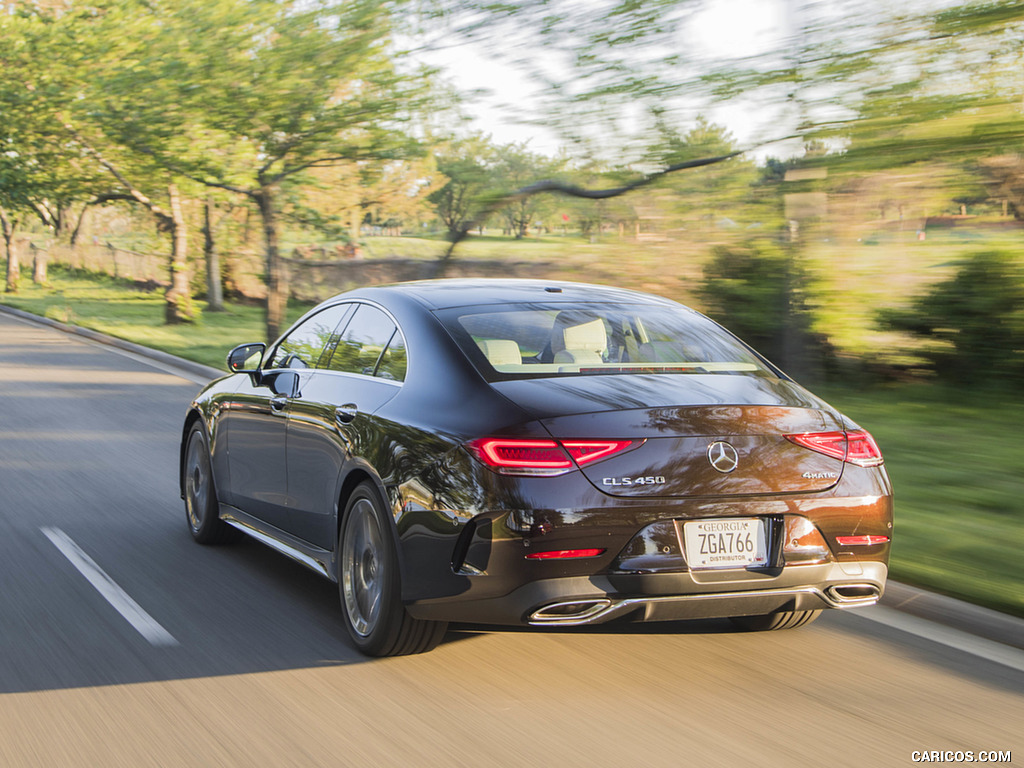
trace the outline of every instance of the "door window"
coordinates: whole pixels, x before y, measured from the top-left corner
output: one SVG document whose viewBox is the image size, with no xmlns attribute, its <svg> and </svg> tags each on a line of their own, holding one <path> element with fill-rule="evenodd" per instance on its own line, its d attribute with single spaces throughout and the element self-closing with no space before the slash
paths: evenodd
<svg viewBox="0 0 1024 768">
<path fill-rule="evenodd" d="M 268 368 L 275 369 L 294 369 L 315 368 L 337 328 L 353 310 L 354 304 L 339 304 L 327 308 L 309 318 L 290 332 L 278 345 Z"/>
</svg>

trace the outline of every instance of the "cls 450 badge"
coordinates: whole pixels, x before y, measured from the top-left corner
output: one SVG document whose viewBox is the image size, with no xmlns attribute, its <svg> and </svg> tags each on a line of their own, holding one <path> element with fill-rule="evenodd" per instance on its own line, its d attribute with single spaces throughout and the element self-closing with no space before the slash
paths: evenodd
<svg viewBox="0 0 1024 768">
<path fill-rule="evenodd" d="M 651 485 L 666 484 L 666 479 L 662 476 L 643 476 L 639 477 L 629 477 L 607 478 L 602 478 L 602 485 L 607 486 L 619 487 L 643 485 Z"/>
</svg>

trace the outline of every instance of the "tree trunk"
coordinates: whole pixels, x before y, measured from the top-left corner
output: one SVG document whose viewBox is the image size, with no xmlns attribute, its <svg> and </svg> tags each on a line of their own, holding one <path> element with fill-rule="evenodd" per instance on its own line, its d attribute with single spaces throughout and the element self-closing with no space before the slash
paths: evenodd
<svg viewBox="0 0 1024 768">
<path fill-rule="evenodd" d="M 212 198 L 208 196 L 204 206 L 204 223 L 203 227 L 204 243 L 204 253 L 207 272 L 207 311 L 214 312 L 224 311 L 223 294 L 219 257 L 214 236 L 214 229 L 212 221 L 214 204 Z"/>
<path fill-rule="evenodd" d="M 6 293 L 17 293 L 20 274 L 17 249 L 13 241 L 15 226 L 15 221 L 7 215 L 6 211 L 0 208 L 0 224 L 1 222 L 7 260 L 6 277 Z"/>
<path fill-rule="evenodd" d="M 361 236 L 362 209 L 357 205 L 350 211 L 349 239 L 353 243 L 358 243 Z"/>
<path fill-rule="evenodd" d="M 255 195 L 261 216 L 265 235 L 267 292 L 266 307 L 266 339 L 268 344 L 273 343 L 285 329 L 288 294 L 288 289 L 284 266 L 279 253 L 277 213 L 275 207 L 276 186 L 262 186 Z"/>
<path fill-rule="evenodd" d="M 47 250 L 33 247 L 33 283 L 46 286 L 48 282 L 47 269 Z"/>
<path fill-rule="evenodd" d="M 194 311 L 191 297 L 187 264 L 187 230 L 181 206 L 181 200 L 176 185 L 172 184 L 168 186 L 170 206 L 170 225 L 172 241 L 172 252 L 169 265 L 170 277 L 170 285 L 165 295 L 165 324 L 189 323 L 194 321 Z"/>
</svg>

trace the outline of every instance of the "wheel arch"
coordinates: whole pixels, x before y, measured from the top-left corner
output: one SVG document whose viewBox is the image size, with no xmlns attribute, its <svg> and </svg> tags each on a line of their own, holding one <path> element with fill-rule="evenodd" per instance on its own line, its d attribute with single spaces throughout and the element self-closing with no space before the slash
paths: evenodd
<svg viewBox="0 0 1024 768">
<path fill-rule="evenodd" d="M 179 449 L 179 462 L 178 467 L 179 491 L 182 499 L 184 499 L 185 492 L 184 479 L 184 467 L 187 448 L 187 443 L 188 437 L 193 425 L 197 422 L 202 423 L 202 428 L 209 444 L 210 435 L 199 411 L 193 407 L 189 411 L 185 418 L 182 431 Z"/>
<path fill-rule="evenodd" d="M 407 570 L 401 542 L 398 535 L 391 495 L 377 473 L 369 465 L 359 464 L 348 472 L 341 485 L 335 522 L 335 547 L 333 555 L 335 576 L 340 555 L 338 546 L 345 511 L 354 490 L 366 481 L 373 486 L 384 509 L 390 513 L 385 516 L 390 522 L 391 539 L 395 548 L 401 582 L 405 583 Z"/>
</svg>

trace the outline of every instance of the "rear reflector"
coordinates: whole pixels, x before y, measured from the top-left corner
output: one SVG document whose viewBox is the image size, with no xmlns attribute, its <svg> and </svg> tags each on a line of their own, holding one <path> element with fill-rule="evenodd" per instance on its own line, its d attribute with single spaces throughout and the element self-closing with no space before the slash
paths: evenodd
<svg viewBox="0 0 1024 768">
<path fill-rule="evenodd" d="M 881 466 L 883 460 L 880 450 L 871 435 L 862 429 L 855 431 L 840 431 L 786 435 L 787 439 L 796 444 L 830 457 L 862 467 Z"/>
<path fill-rule="evenodd" d="M 840 536 L 836 537 L 837 543 L 843 546 L 870 546 L 889 542 L 889 537 L 884 535 L 852 535 L 850 536 Z"/>
<path fill-rule="evenodd" d="M 573 550 L 564 550 L 537 552 L 526 555 L 526 559 L 571 559 L 595 557 L 600 555 L 605 552 L 605 549 L 577 549 Z"/>
<path fill-rule="evenodd" d="M 485 465 L 502 474 L 520 475 L 553 476 L 569 472 L 581 465 L 593 463 L 633 446 L 638 441 L 628 440 L 579 440 L 565 441 L 529 439 L 497 438 L 478 438 L 466 443 L 466 447 Z"/>
</svg>

